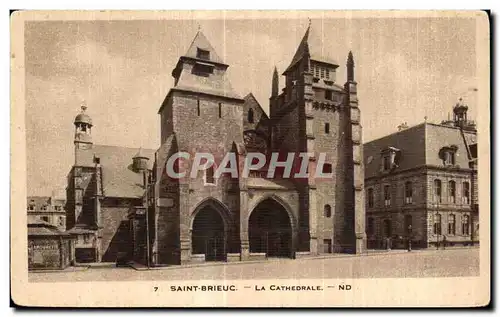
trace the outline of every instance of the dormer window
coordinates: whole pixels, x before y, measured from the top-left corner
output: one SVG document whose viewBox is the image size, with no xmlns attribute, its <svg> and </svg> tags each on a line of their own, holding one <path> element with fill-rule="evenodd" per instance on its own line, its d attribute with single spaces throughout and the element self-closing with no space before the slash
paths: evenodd
<svg viewBox="0 0 500 317">
<path fill-rule="evenodd" d="M 30 211 L 34 211 L 35 209 L 35 205 L 34 204 L 30 204 L 28 207 L 29 212 Z"/>
<path fill-rule="evenodd" d="M 388 171 L 393 169 L 399 166 L 400 156 L 401 158 L 401 151 L 398 149 L 393 147 L 389 147 L 381 151 L 382 166 L 382 170 L 384 171 Z"/>
<path fill-rule="evenodd" d="M 458 149 L 459 148 L 455 145 L 451 145 L 451 146 L 444 147 L 440 149 L 439 156 L 445 166 L 454 166 L 456 163 L 456 153 Z"/>
<path fill-rule="evenodd" d="M 455 153 L 451 152 L 447 152 L 445 155 L 445 164 L 448 165 L 455 165 Z"/>
<path fill-rule="evenodd" d="M 43 205 L 41 208 L 42 211 L 46 211 L 48 207 L 46 206 L 48 205 Z"/>
<path fill-rule="evenodd" d="M 197 58 L 207 60 L 211 59 L 210 58 L 210 52 L 207 50 L 202 49 L 198 48 L 197 49 Z"/>
</svg>

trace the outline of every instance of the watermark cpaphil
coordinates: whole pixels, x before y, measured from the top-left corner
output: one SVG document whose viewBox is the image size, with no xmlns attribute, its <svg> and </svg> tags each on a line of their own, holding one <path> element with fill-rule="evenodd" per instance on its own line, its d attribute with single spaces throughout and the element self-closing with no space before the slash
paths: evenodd
<svg viewBox="0 0 500 317">
<path fill-rule="evenodd" d="M 225 175 L 234 178 L 246 178 L 251 177 L 252 173 L 257 172 L 261 177 L 271 179 L 283 178 L 286 179 L 307 179 L 311 178 L 324 179 L 329 179 L 333 178 L 333 172 L 332 165 L 326 161 L 327 157 L 326 153 L 319 153 L 316 156 L 306 152 L 272 152 L 267 155 L 260 152 L 248 152 L 243 157 L 234 152 L 227 152 L 223 157 L 217 157 L 213 154 L 208 152 L 197 152 L 193 154 L 186 152 L 180 151 L 169 156 L 165 164 L 165 170 L 168 177 L 174 179 L 178 179 L 188 177 L 193 178 L 197 178 L 200 172 L 204 172 L 213 168 L 215 178 L 220 178 Z M 312 161 L 310 157 L 316 157 Z"/>
</svg>

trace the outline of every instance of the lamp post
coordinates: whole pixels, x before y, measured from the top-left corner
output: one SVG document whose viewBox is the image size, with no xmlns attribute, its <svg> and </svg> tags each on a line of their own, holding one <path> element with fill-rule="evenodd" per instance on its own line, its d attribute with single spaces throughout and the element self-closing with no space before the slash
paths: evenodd
<svg viewBox="0 0 500 317">
<path fill-rule="evenodd" d="M 150 238 L 149 217 L 149 184 L 147 170 L 143 172 L 144 181 L 145 193 L 145 213 L 146 235 L 146 256 L 147 268 L 150 269 Z"/>
<path fill-rule="evenodd" d="M 408 252 L 411 252 L 412 235 L 412 225 L 410 225 L 412 224 L 408 225 Z"/>
<path fill-rule="evenodd" d="M 436 236 L 436 250 L 439 250 L 439 237 L 441 229 L 440 231 L 439 229 L 439 233 L 437 229 L 439 228 L 440 229 L 440 222 L 438 227 L 438 224 L 437 226 L 436 220 L 439 219 L 439 213 L 437 210 L 435 216 L 436 217 L 435 224 L 436 224 L 436 228 L 435 232 Z"/>
<path fill-rule="evenodd" d="M 439 218 L 439 223 L 437 227 L 436 225 L 436 233 L 435 231 L 436 237 L 436 250 L 439 250 L 439 236 L 441 233 L 441 220 L 439 216 L 439 204 L 441 200 L 441 186 L 439 186 L 439 192 L 437 196 L 436 205 L 436 211 L 435 218 L 436 216 L 435 223 Z M 439 227 L 439 231 L 437 230 Z"/>
</svg>

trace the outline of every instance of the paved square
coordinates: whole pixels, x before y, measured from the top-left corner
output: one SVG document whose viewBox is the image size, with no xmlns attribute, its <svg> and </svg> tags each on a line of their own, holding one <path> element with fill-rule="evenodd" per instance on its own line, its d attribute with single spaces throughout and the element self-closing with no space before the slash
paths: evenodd
<svg viewBox="0 0 500 317">
<path fill-rule="evenodd" d="M 139 271 L 131 268 L 90 268 L 86 270 L 71 272 L 41 273 L 29 273 L 29 282 L 109 281 L 160 280 L 210 280 L 267 279 L 283 279 L 290 278 L 294 279 L 363 278 L 400 278 L 474 276 L 479 275 L 479 248 L 467 249 L 431 250 L 407 252 L 373 254 L 359 256 L 351 255 L 314 259 L 279 259 L 256 263 L 246 263 L 206 265 L 195 267 L 175 267 L 164 269 L 143 270 Z"/>
</svg>

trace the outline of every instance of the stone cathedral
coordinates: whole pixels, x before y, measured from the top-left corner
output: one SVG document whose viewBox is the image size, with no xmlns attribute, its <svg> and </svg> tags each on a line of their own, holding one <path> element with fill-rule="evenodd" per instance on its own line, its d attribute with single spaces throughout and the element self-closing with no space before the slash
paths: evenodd
<svg viewBox="0 0 500 317">
<path fill-rule="evenodd" d="M 75 118 L 75 163 L 68 176 L 67 199 L 67 229 L 78 235 L 75 251 L 77 262 L 113 262 L 121 259 L 151 266 L 158 266 L 207 261 L 240 261 L 280 257 L 294 258 L 327 253 L 362 253 L 366 243 L 363 181 L 364 177 L 362 139 L 353 54 L 347 53 L 347 78 L 341 86 L 336 77 L 338 63 L 325 56 L 319 55 L 310 40 L 314 32 L 308 27 L 289 65 L 283 72 L 284 88 L 280 90 L 278 70 L 274 69 L 268 115 L 253 95 L 241 96 L 233 90 L 226 72 L 228 67 L 201 31 L 196 34 L 189 48 L 173 67 L 174 84 L 160 106 L 158 113 L 161 119 L 161 144 L 158 149 L 138 149 L 92 144 L 92 119 L 85 109 Z M 277 168 L 273 177 L 268 177 L 269 164 L 250 172 L 249 177 L 233 177 L 229 174 L 215 175 L 214 168 L 226 153 L 234 153 L 240 166 L 250 152 L 259 152 L 267 157 L 279 152 L 279 161 L 285 161 L 288 153 L 295 153 L 292 170 L 297 171 L 304 165 L 310 176 L 299 178 L 283 177 L 283 168 Z M 216 160 L 211 168 L 198 172 L 197 177 L 170 178 L 166 170 L 168 158 L 179 152 L 196 153 L 212 153 Z M 332 177 L 314 178 L 316 167 Z M 189 168 L 193 159 L 182 161 L 183 168 Z M 319 153 L 324 153 L 324 162 L 318 165 Z"/>
</svg>

